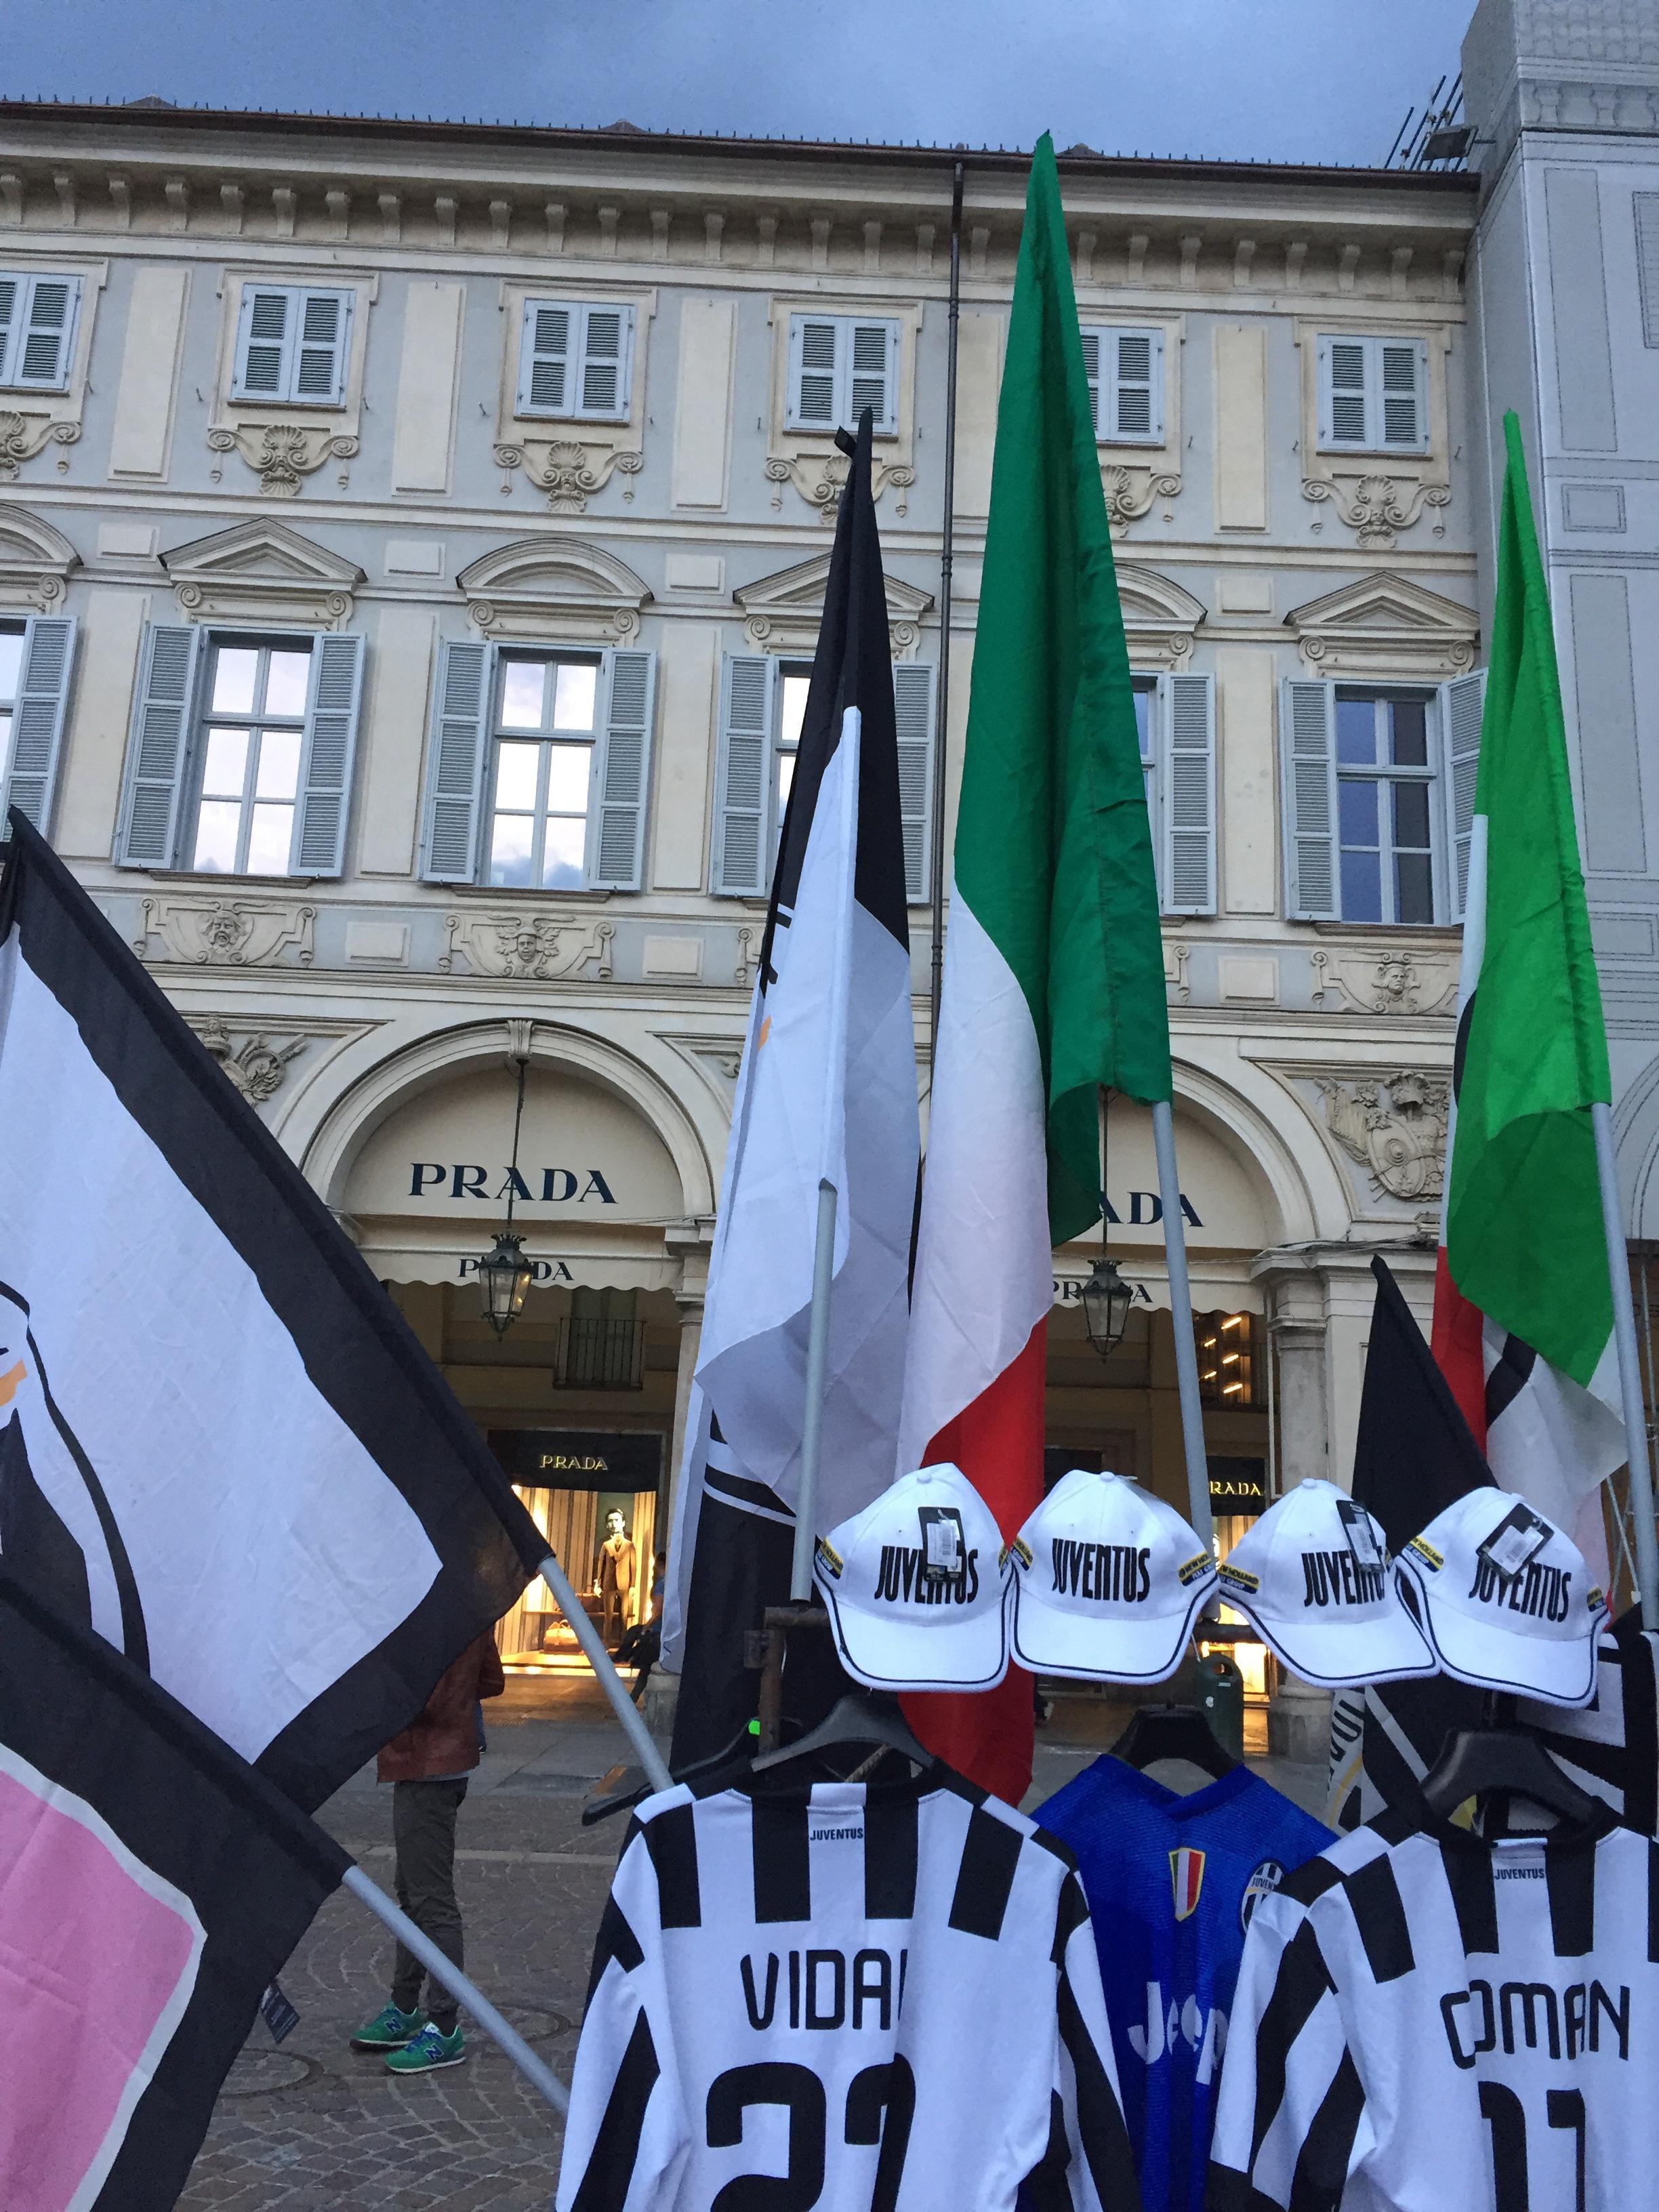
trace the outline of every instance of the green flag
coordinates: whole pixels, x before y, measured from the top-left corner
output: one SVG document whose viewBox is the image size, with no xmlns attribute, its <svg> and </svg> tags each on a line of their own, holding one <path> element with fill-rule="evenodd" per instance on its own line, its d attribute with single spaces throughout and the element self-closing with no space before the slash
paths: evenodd
<svg viewBox="0 0 1659 2212">
<path fill-rule="evenodd" d="M 1462 982 L 1464 1012 L 1447 1212 L 1447 1265 L 1462 1296 L 1586 1389 L 1610 1345 L 1613 1310 L 1589 1105 L 1611 1099 L 1609 1066 L 1577 845 L 1559 684 L 1545 576 L 1538 551 L 1518 422 L 1510 411 L 1490 661 L 1474 810 Z"/>
<path fill-rule="evenodd" d="M 1045 133 L 1034 152 L 1004 370 L 955 855 L 955 898 L 970 907 L 1012 969 L 1029 1006 L 1042 1060 L 1045 1091 L 1050 1239 L 1057 1245 L 1099 1218 L 1097 1085 L 1105 1085 L 1146 1103 L 1171 1097 L 1169 1037 L 1157 890 L 1131 679 L 1052 142 Z"/>
</svg>

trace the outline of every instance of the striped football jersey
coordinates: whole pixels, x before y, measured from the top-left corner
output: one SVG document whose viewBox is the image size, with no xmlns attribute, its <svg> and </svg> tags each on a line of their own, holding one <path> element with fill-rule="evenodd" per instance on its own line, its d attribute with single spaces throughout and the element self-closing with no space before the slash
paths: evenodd
<svg viewBox="0 0 1659 2212">
<path fill-rule="evenodd" d="M 704 2212 L 712 2204 L 872 2208 L 872 2212 L 1006 2212 L 1030 2177 L 1032 2204 L 1085 2212 L 1135 2212 L 1138 2198 L 1087 1911 L 1071 1853 L 1018 1813 L 938 1765 L 895 1787 L 750 1777 L 701 1791 L 683 1784 L 645 1801 L 621 1857 L 598 1938 L 564 2143 L 556 2212 Z"/>
<path fill-rule="evenodd" d="M 1607 1812 L 1569 1834 L 1488 1840 L 1428 1816 L 1395 1810 L 1308 1863 L 1258 1905 L 1247 1939 L 1220 2087 L 1208 2202 L 1213 2212 L 1587 2212 L 1650 2203 L 1659 2142 L 1659 1844 L 1613 1824 Z"/>
</svg>

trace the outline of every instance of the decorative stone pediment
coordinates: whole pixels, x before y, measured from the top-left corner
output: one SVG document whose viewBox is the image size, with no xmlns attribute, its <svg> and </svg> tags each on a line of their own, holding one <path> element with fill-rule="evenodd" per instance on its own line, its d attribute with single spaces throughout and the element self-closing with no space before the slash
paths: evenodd
<svg viewBox="0 0 1659 2212">
<path fill-rule="evenodd" d="M 733 600 L 744 613 L 745 637 L 757 650 L 781 653 L 810 652 L 815 645 L 823 618 L 823 600 L 832 556 L 827 551 L 734 591 Z M 933 594 L 885 573 L 884 578 L 891 652 L 896 658 L 914 649 L 918 641 L 921 619 L 934 604 Z"/>
<path fill-rule="evenodd" d="M 1190 659 L 1196 629 L 1206 616 L 1206 605 L 1184 587 L 1150 568 L 1120 561 L 1116 567 L 1117 584 L 1132 665 L 1141 669 L 1183 667 Z"/>
<path fill-rule="evenodd" d="M 1295 633 L 1303 658 L 1316 672 L 1431 680 L 1467 672 L 1474 664 L 1480 624 L 1474 611 L 1402 576 L 1376 571 L 1289 612 L 1285 623 Z"/>
<path fill-rule="evenodd" d="M 365 580 L 362 568 L 276 521 L 256 516 L 221 532 L 188 543 L 161 556 L 182 611 L 191 620 L 251 620 L 264 623 L 286 622 L 309 628 L 340 629 L 351 618 L 355 592 Z"/>
<path fill-rule="evenodd" d="M 80 557 L 71 543 L 53 527 L 21 507 L 0 506 L 0 601 L 15 607 L 21 602 L 40 612 L 50 612 L 63 600 L 68 576 L 80 565 Z"/>
<path fill-rule="evenodd" d="M 470 618 L 490 638 L 526 638 L 559 641 L 586 638 L 608 643 L 629 640 L 638 632 L 641 610 L 653 597 L 647 583 L 615 555 L 588 543 L 565 537 L 538 537 L 515 541 L 480 557 L 458 574 L 457 583 L 467 597 Z"/>
</svg>

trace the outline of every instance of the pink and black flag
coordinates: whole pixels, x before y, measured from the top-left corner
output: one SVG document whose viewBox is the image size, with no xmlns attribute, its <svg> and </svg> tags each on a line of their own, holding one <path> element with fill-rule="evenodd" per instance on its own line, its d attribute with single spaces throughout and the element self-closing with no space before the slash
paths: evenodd
<svg viewBox="0 0 1659 2212">
<path fill-rule="evenodd" d="M 0 2193 L 8 2212 L 167 2212 L 184 2186 L 221 2087 L 270 1983 L 351 1862 L 333 1840 L 106 1641 L 66 1624 L 9 1577 L 0 1573 L 0 2013 L 7 2035 L 5 2094 L 0 2099 Z"/>
<path fill-rule="evenodd" d="M 319 1803 L 419 1711 L 451 1659 L 508 1608 L 546 1549 L 480 1435 L 328 1210 L 95 906 L 17 809 L 11 810 L 9 858 L 0 882 L 0 1557 L 8 1571 L 63 1614 L 114 1644 L 307 1810 Z"/>
</svg>

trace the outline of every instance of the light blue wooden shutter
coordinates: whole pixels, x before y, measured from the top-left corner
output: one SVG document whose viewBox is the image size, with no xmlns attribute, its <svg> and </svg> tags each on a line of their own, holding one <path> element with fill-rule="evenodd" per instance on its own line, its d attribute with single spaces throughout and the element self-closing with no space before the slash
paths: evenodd
<svg viewBox="0 0 1659 2212">
<path fill-rule="evenodd" d="M 288 392 L 291 330 L 302 295 L 295 288 L 247 284 L 244 286 L 239 319 L 236 365 L 233 386 L 233 398 L 282 400 Z"/>
<path fill-rule="evenodd" d="M 345 391 L 347 352 L 353 295 L 344 290 L 307 290 L 300 296 L 290 398 L 298 402 L 336 405 L 343 402 Z"/>
<path fill-rule="evenodd" d="M 837 427 L 838 370 L 847 326 L 836 318 L 799 315 L 792 318 L 790 337 L 789 398 L 787 428 L 830 431 Z"/>
<path fill-rule="evenodd" d="M 921 903 L 930 896 L 930 850 L 933 790 L 934 669 L 929 665 L 902 663 L 893 668 L 901 815 L 908 902 Z"/>
<path fill-rule="evenodd" d="M 1441 687 L 1442 783 L 1446 823 L 1447 887 L 1451 921 L 1462 921 L 1466 907 L 1470 848 L 1484 698 L 1485 671 L 1452 679 Z"/>
<path fill-rule="evenodd" d="M 428 881 L 471 882 L 476 873 L 479 816 L 486 763 L 488 717 L 495 650 L 486 643 L 447 641 L 441 655 L 430 739 L 422 875 Z"/>
<path fill-rule="evenodd" d="M 896 428 L 896 374 L 898 344 L 897 325 L 890 322 L 855 320 L 851 325 L 848 397 L 845 410 L 847 427 L 854 429 L 866 407 L 872 410 L 873 432 L 890 434 Z"/>
<path fill-rule="evenodd" d="M 1109 335 L 1097 329 L 1084 328 L 1080 332 L 1091 414 L 1097 441 L 1106 434 L 1107 419 L 1103 411 L 1101 362 L 1103 340 Z"/>
<path fill-rule="evenodd" d="M 631 346 L 632 312 L 630 308 L 590 306 L 583 311 L 580 384 L 577 412 L 587 419 L 615 419 L 627 416 L 629 407 L 629 371 Z"/>
<path fill-rule="evenodd" d="M 19 347 L 15 381 L 19 387 L 51 391 L 64 390 L 68 383 L 82 280 L 75 276 L 39 275 L 27 282 L 27 307 L 19 319 Z"/>
<path fill-rule="evenodd" d="M 9 356 L 14 335 L 18 327 L 27 280 L 12 273 L 0 274 L 0 385 L 8 385 L 13 380 Z"/>
<path fill-rule="evenodd" d="M 1427 449 L 1426 347 L 1421 340 L 1373 340 L 1380 368 L 1377 380 L 1381 421 L 1380 445 L 1388 449 L 1416 452 Z"/>
<path fill-rule="evenodd" d="M 655 655 L 647 650 L 616 649 L 606 655 L 607 703 L 605 730 L 597 750 L 594 775 L 596 826 L 592 838 L 589 879 L 592 888 L 636 891 L 641 887 L 645 829 L 649 796 Z"/>
<path fill-rule="evenodd" d="M 758 896 L 766 893 L 770 869 L 769 809 L 776 662 L 765 655 L 727 655 L 723 671 L 711 879 L 715 895 Z"/>
<path fill-rule="evenodd" d="M 142 652 L 117 838 L 118 865 L 167 869 L 175 864 L 198 673 L 205 632 L 194 626 L 155 623 L 148 627 Z"/>
<path fill-rule="evenodd" d="M 70 617 L 35 617 L 26 624 L 19 686 L 13 713 L 12 755 L 9 778 L 0 791 L 0 837 L 3 836 L 7 811 L 15 805 L 43 835 L 48 831 L 63 739 L 76 637 L 76 624 Z"/>
<path fill-rule="evenodd" d="M 568 305 L 550 301 L 530 300 L 525 303 L 516 410 L 519 414 L 557 416 L 566 412 L 570 376 L 572 325 L 579 320 L 578 312 Z"/>
<path fill-rule="evenodd" d="M 290 866 L 295 874 L 336 877 L 342 873 L 361 702 L 365 641 L 359 635 L 327 634 L 315 639 L 299 783 L 299 797 Z"/>
<path fill-rule="evenodd" d="M 1334 686 L 1322 680 L 1288 679 L 1284 685 L 1280 750 L 1283 785 L 1287 915 L 1293 919 L 1338 919 L 1340 912 L 1337 858 L 1337 784 L 1335 767 Z"/>
<path fill-rule="evenodd" d="M 1322 337 L 1318 342 L 1321 404 L 1320 441 L 1322 446 L 1365 447 L 1373 442 L 1370 418 L 1374 410 L 1368 403 L 1370 362 L 1369 343 L 1362 337 Z"/>
<path fill-rule="evenodd" d="M 1208 674 L 1181 672 L 1160 678 L 1162 735 L 1162 909 L 1169 914 L 1206 915 L 1215 912 L 1216 900 L 1213 679 Z"/>
</svg>

